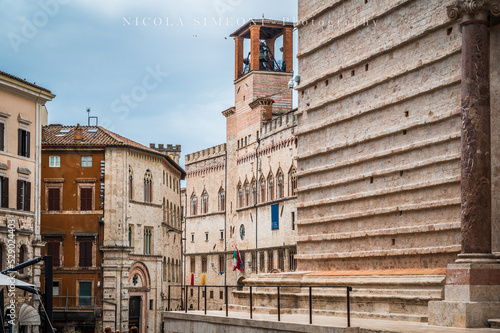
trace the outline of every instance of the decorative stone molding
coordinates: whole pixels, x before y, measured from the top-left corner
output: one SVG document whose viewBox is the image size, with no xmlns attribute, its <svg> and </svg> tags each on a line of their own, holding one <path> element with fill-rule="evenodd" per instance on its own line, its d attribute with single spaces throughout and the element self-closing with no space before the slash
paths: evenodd
<svg viewBox="0 0 500 333">
<path fill-rule="evenodd" d="M 30 175 L 31 173 L 32 172 L 28 169 L 23 167 L 18 167 L 18 170 L 17 170 L 19 174 Z"/>
<path fill-rule="evenodd" d="M 222 112 L 222 113 L 226 118 L 235 113 L 235 107 L 231 107 L 227 109 L 223 111 Z"/>
<path fill-rule="evenodd" d="M 96 183 L 97 181 L 97 179 L 95 178 L 77 178 L 75 179 L 76 183 Z"/>
<path fill-rule="evenodd" d="M 75 237 L 92 237 L 94 238 L 98 236 L 98 233 L 92 232 L 74 232 L 73 235 Z"/>
<path fill-rule="evenodd" d="M 45 184 L 46 183 L 64 183 L 65 179 L 63 178 L 47 178 L 43 180 Z"/>
<path fill-rule="evenodd" d="M 25 125 L 30 125 L 32 123 L 27 116 L 21 113 L 19 113 L 18 116 L 18 122 Z"/>
<path fill-rule="evenodd" d="M 273 110 L 272 106 L 274 102 L 273 98 L 267 97 L 260 97 L 250 102 L 252 103 L 249 103 L 250 108 L 254 109 L 260 107 L 261 118 L 263 121 L 267 121 L 271 120 L 273 115 L 272 110 Z"/>
<path fill-rule="evenodd" d="M 47 238 L 54 239 L 59 239 L 63 240 L 66 235 L 66 233 L 60 232 L 45 232 L 41 234 L 42 238 L 42 239 L 46 240 Z"/>
<path fill-rule="evenodd" d="M 253 109 L 259 106 L 268 106 L 273 104 L 274 102 L 275 101 L 271 98 L 267 97 L 260 97 L 249 103 L 249 106 Z"/>
<path fill-rule="evenodd" d="M 452 20 L 457 20 L 465 16 L 474 17 L 481 12 L 485 12 L 490 13 L 495 16 L 500 16 L 500 0 L 457 0 L 453 5 L 447 6 L 447 11 L 448 17 Z"/>
</svg>

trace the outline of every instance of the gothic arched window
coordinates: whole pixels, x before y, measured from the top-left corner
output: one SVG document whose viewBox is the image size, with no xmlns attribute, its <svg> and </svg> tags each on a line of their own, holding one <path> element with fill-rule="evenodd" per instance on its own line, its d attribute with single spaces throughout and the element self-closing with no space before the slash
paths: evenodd
<svg viewBox="0 0 500 333">
<path fill-rule="evenodd" d="M 250 204 L 250 189 L 249 184 L 247 179 L 244 184 L 244 202 L 245 206 L 249 206 Z"/>
<path fill-rule="evenodd" d="M 152 201 L 152 179 L 153 179 L 151 171 L 148 169 L 145 174 L 144 179 L 144 202 L 149 203 L 153 202 Z"/>
<path fill-rule="evenodd" d="M 208 212 L 208 194 L 205 189 L 201 196 L 201 213 L 203 214 L 207 214 Z"/>
<path fill-rule="evenodd" d="M 260 192 L 260 201 L 261 203 L 265 202 L 266 198 L 266 181 L 263 175 L 262 174 L 259 182 Z"/>
<path fill-rule="evenodd" d="M 241 181 L 238 185 L 237 189 L 238 203 L 238 208 L 244 207 L 243 206 L 243 191 L 241 183 Z"/>
<path fill-rule="evenodd" d="M 293 196 L 296 195 L 297 183 L 296 170 L 293 164 L 289 172 L 289 196 Z"/>
<path fill-rule="evenodd" d="M 193 193 L 191 197 L 191 215 L 196 215 L 197 213 L 197 198 L 195 194 Z"/>
<path fill-rule="evenodd" d="M 129 200 L 132 200 L 133 198 L 133 171 L 131 167 L 129 165 Z"/>
<path fill-rule="evenodd" d="M 268 201 L 273 201 L 274 199 L 274 178 L 272 173 L 270 172 L 268 176 L 268 181 L 267 179 L 268 185 Z"/>
<path fill-rule="evenodd" d="M 218 195 L 219 211 L 225 211 L 225 192 L 223 188 L 221 187 L 219 191 Z"/>
<path fill-rule="evenodd" d="M 282 169 L 279 169 L 276 177 L 277 181 L 277 199 L 280 199 L 284 197 L 284 176 L 281 170 Z"/>
</svg>

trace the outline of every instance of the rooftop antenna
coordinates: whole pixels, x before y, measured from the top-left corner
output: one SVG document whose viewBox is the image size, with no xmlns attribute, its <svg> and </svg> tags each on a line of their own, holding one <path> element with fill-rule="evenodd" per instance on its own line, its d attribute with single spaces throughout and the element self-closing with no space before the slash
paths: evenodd
<svg viewBox="0 0 500 333">
<path fill-rule="evenodd" d="M 95 126 L 98 126 L 98 117 L 96 116 L 90 116 L 90 108 L 87 108 L 86 111 L 88 114 L 88 126 L 91 126 L 91 119 L 95 119 Z"/>
</svg>

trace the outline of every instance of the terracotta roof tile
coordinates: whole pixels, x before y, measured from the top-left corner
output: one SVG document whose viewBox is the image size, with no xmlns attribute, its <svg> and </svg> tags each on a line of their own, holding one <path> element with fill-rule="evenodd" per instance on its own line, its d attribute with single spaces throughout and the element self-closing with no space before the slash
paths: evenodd
<svg viewBox="0 0 500 333">
<path fill-rule="evenodd" d="M 121 142 L 109 134 L 108 131 L 99 126 L 81 126 L 83 133 L 83 139 L 80 141 L 75 141 L 75 128 L 78 126 L 64 126 L 57 124 L 43 126 L 42 144 L 47 145 L 71 145 L 94 146 L 117 145 Z M 93 133 L 92 134 L 92 129 L 97 132 Z"/>
<path fill-rule="evenodd" d="M 62 146 L 128 146 L 163 156 L 170 162 L 185 176 L 185 171 L 174 161 L 168 156 L 152 148 L 143 145 L 104 128 L 100 126 L 80 126 L 79 124 L 75 126 L 64 126 L 60 124 L 53 124 L 43 127 L 42 138 L 42 145 L 49 146 L 57 145 Z M 82 140 L 75 140 L 75 130 L 78 126 L 81 128 L 83 132 Z"/>
<path fill-rule="evenodd" d="M 100 126 L 73 126 L 65 126 L 58 124 L 51 124 L 43 128 L 42 144 L 47 145 L 69 145 L 73 146 L 77 145 L 88 146 L 114 146 L 119 145 L 130 146 L 158 154 L 161 153 L 156 150 L 124 137 Z M 75 129 L 79 127 L 83 130 L 83 140 L 75 140 Z"/>
<path fill-rule="evenodd" d="M 152 148 L 143 145 L 104 128 L 100 126 L 80 126 L 79 124 L 75 126 L 64 126 L 60 124 L 53 124 L 43 127 L 42 136 L 42 145 L 49 146 L 57 145 L 62 146 L 128 146 L 163 156 L 176 168 L 182 173 L 182 180 L 185 176 L 185 171 L 173 160 L 168 156 Z M 83 132 L 82 140 L 75 140 L 75 131 L 79 126 Z"/>
<path fill-rule="evenodd" d="M 51 94 L 52 94 L 50 90 L 47 89 L 30 82 L 29 82 L 14 75 L 4 72 L 0 70 L 0 75 L 2 75 L 21 82 L 29 86 L 42 90 Z"/>
</svg>

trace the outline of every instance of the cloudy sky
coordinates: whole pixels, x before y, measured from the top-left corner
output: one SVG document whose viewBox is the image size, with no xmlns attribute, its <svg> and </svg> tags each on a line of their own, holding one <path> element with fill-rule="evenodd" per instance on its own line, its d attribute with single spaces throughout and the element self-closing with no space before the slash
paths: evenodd
<svg viewBox="0 0 500 333">
<path fill-rule="evenodd" d="M 184 154 L 207 148 L 225 141 L 225 119 L 220 112 L 233 105 L 234 53 L 234 40 L 228 36 L 250 18 L 287 19 L 297 21 L 297 1 L 291 0 L 134 0 L 0 0 L 0 70 L 20 77 L 49 89 L 58 96 L 47 105 L 49 112 L 49 123 L 61 123 L 66 125 L 87 123 L 86 108 L 91 108 L 91 116 L 99 116 L 99 124 L 147 146 L 150 142 L 180 144 Z"/>
</svg>

